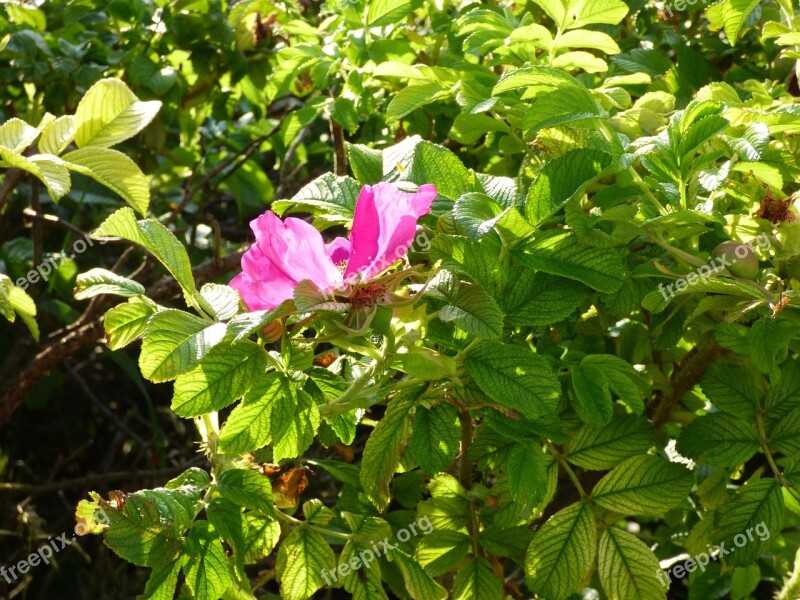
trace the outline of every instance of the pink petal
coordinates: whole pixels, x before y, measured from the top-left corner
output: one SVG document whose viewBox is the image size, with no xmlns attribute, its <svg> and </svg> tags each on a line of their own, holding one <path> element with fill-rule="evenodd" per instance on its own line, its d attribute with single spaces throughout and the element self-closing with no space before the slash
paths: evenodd
<svg viewBox="0 0 800 600">
<path fill-rule="evenodd" d="M 373 277 L 393 264 L 404 255 L 414 240 L 418 219 L 428 213 L 431 205 L 437 195 L 435 186 L 428 184 L 419 187 L 415 194 L 400 191 L 393 183 L 379 183 L 374 186 L 364 186 L 357 201 L 350 239 L 351 245 L 351 255 L 345 274 L 346 279 L 359 274 L 364 280 Z"/>
<path fill-rule="evenodd" d="M 273 212 L 267 212 L 250 223 L 256 237 L 256 242 L 245 254 L 242 259 L 243 272 L 230 283 L 237 289 L 250 310 L 274 309 L 284 301 L 293 297 L 294 288 L 300 281 L 310 280 L 322 289 L 329 289 L 341 283 L 341 274 L 329 255 L 322 236 L 313 226 L 297 218 L 288 218 L 282 222 Z"/>
<path fill-rule="evenodd" d="M 326 246 L 326 250 L 333 263 L 337 265 L 348 262 L 350 255 L 350 242 L 346 238 L 338 237 Z"/>
</svg>

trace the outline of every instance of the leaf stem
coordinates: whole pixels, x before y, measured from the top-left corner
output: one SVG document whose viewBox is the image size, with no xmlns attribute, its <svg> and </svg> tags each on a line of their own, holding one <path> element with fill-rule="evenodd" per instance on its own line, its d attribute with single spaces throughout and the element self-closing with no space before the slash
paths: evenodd
<svg viewBox="0 0 800 600">
<path fill-rule="evenodd" d="M 332 537 L 349 541 L 353 538 L 352 534 L 326 529 L 312 524 L 307 521 L 303 521 L 295 518 L 287 514 L 280 510 L 276 510 L 275 513 L 279 519 L 287 523 L 298 526 L 304 525 L 317 532 L 325 536 Z"/>
</svg>

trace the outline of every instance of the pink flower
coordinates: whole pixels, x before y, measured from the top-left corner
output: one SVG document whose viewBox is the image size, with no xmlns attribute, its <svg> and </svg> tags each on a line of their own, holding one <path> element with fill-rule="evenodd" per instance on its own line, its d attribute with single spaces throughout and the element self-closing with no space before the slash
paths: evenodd
<svg viewBox="0 0 800 600">
<path fill-rule="evenodd" d="M 283 221 L 270 211 L 253 220 L 250 225 L 257 240 L 242 258 L 242 272 L 231 281 L 230 285 L 239 291 L 246 305 L 251 311 L 275 308 L 286 300 L 293 298 L 294 289 L 302 280 L 309 280 L 322 290 L 328 292 L 350 283 L 372 278 L 393 264 L 403 256 L 414 239 L 418 219 L 428 213 L 437 193 L 432 184 L 422 185 L 416 193 L 404 193 L 391 183 L 379 183 L 374 186 L 363 186 L 357 201 L 349 240 L 339 237 L 326 245 L 320 232 L 307 222 L 297 218 L 287 218 Z"/>
</svg>

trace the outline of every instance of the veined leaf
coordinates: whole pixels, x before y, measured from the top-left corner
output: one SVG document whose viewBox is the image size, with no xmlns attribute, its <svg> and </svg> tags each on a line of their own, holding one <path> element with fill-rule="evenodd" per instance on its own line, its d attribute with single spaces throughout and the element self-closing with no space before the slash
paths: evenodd
<svg viewBox="0 0 800 600">
<path fill-rule="evenodd" d="M 196 521 L 193 526 L 186 540 L 186 552 L 189 558 L 183 568 L 186 578 L 186 583 L 192 591 L 196 600 L 217 600 L 227 590 L 231 580 L 227 557 L 218 534 L 210 523 L 206 521 Z"/>
<path fill-rule="evenodd" d="M 439 577 L 453 569 L 464 559 L 471 547 L 471 540 L 465 533 L 454 531 L 433 531 L 432 533 L 422 538 L 416 550 L 416 558 L 428 574 L 434 577 Z"/>
<path fill-rule="evenodd" d="M 76 283 L 78 291 L 74 294 L 77 300 L 87 299 L 102 294 L 109 294 L 124 297 L 131 297 L 140 296 L 145 293 L 145 288 L 137 282 L 120 276 L 110 271 L 104 269 L 96 268 L 88 271 L 77 276 Z"/>
<path fill-rule="evenodd" d="M 106 337 L 106 343 L 111 350 L 116 350 L 124 347 L 143 334 L 148 321 L 155 311 L 154 307 L 147 302 L 138 300 L 116 306 L 108 311 L 104 318 L 104 326 Z"/>
<path fill-rule="evenodd" d="M 439 318 L 445 322 L 454 322 L 466 332 L 477 337 L 486 338 L 498 338 L 503 332 L 503 314 L 493 297 L 486 292 L 478 285 L 472 285 L 467 287 L 457 287 L 454 293 L 448 297 L 449 303 L 440 310 Z"/>
<path fill-rule="evenodd" d="M 595 427 L 588 425 L 581 427 L 569 443 L 565 456 L 568 461 L 585 468 L 597 470 L 611 469 L 624 460 L 633 456 L 646 453 L 654 444 L 653 428 L 646 419 L 632 415 L 616 415 L 605 427 Z"/>
<path fill-rule="evenodd" d="M 86 93 L 78 104 L 74 119 L 75 141 L 79 148 L 90 146 L 109 148 L 137 134 L 152 121 L 162 104 L 158 101 L 141 102 L 123 82 L 115 79 L 103 79 L 94 84 Z"/>
<path fill-rule="evenodd" d="M 535 354 L 525 347 L 508 345 L 496 342 L 485 342 L 472 349 L 467 355 L 465 365 L 469 374 L 475 381 L 482 391 L 500 405 L 516 410 L 530 419 L 535 419 L 541 416 L 555 413 L 561 391 L 561 387 L 549 362 L 545 357 Z"/>
<path fill-rule="evenodd" d="M 600 480 L 592 492 L 592 497 L 597 503 L 611 511 L 623 514 L 646 516 L 659 515 L 677 506 L 685 500 L 691 490 L 693 482 L 692 473 L 683 466 L 652 455 L 640 455 L 629 458 L 613 469 Z"/>
<path fill-rule="evenodd" d="M 163 224 L 153 219 L 142 220 L 137 222 L 132 209 L 128 208 L 122 208 L 108 217 L 92 235 L 95 240 L 106 236 L 119 237 L 142 246 L 157 258 L 176 280 L 184 291 L 184 295 L 190 303 L 196 304 L 198 295 L 195 288 L 195 284 L 188 255 L 184 246 Z"/>
<path fill-rule="evenodd" d="M 415 600 L 445 600 L 448 595 L 445 589 L 428 575 L 415 559 L 399 549 L 395 549 L 388 556 L 391 561 L 396 564 L 402 574 L 409 595 Z"/>
<path fill-rule="evenodd" d="M 628 532 L 610 526 L 602 533 L 598 549 L 598 570 L 601 582 L 609 600 L 664 600 L 666 596 L 666 589 L 655 575 L 660 570 L 659 561 L 650 549 L 640 540 Z"/>
<path fill-rule="evenodd" d="M 717 412 L 698 417 L 685 428 L 678 441 L 676 449 L 684 456 L 702 462 L 722 467 L 735 467 L 749 460 L 760 448 L 760 439 L 755 423 L 724 412 Z"/>
<path fill-rule="evenodd" d="M 504 596 L 502 581 L 494 573 L 489 562 L 481 556 L 470 560 L 457 572 L 453 582 L 453 600 L 471 600 L 475 599 L 488 600 L 501 600 Z"/>
<path fill-rule="evenodd" d="M 218 490 L 221 496 L 239 506 L 260 512 L 264 517 L 274 518 L 274 511 L 270 481 L 267 477 L 256 471 L 243 469 L 229 469 L 220 474 L 218 481 Z"/>
<path fill-rule="evenodd" d="M 332 549 L 321 535 L 306 525 L 301 525 L 293 530 L 280 546 L 276 566 L 277 578 L 281 583 L 282 596 L 287 600 L 306 600 L 314 595 L 325 583 L 322 575 L 322 571 L 332 571 L 335 566 L 335 556 Z"/>
<path fill-rule="evenodd" d="M 10 150 L 15 153 L 22 153 L 39 135 L 39 130 L 19 118 L 13 117 L 4 122 L 0 127 L 0 145 Z M 48 153 L 45 149 L 43 152 Z"/>
<path fill-rule="evenodd" d="M 171 409 L 179 416 L 192 417 L 201 415 L 224 408 L 245 394 L 265 371 L 267 364 L 266 351 L 259 345 L 252 342 L 244 342 L 231 346 L 216 346 L 205 355 L 194 369 L 177 377 Z"/>
<path fill-rule="evenodd" d="M 48 123 L 42 130 L 38 145 L 40 151 L 47 154 L 60 155 L 73 140 L 75 131 L 74 126 L 75 117 L 72 115 L 64 115 Z"/>
<path fill-rule="evenodd" d="M 714 363 L 708 367 L 700 385 L 705 394 L 719 409 L 737 416 L 746 420 L 754 420 L 756 409 L 756 397 L 753 376 L 748 370 L 730 364 Z"/>
<path fill-rule="evenodd" d="M 734 499 L 719 509 L 716 519 L 716 530 L 713 537 L 725 545 L 727 552 L 725 559 L 730 565 L 743 566 L 753 563 L 763 554 L 772 535 L 781 531 L 783 520 L 784 505 L 780 484 L 773 478 L 749 482 L 741 488 Z"/>
<path fill-rule="evenodd" d="M 71 186 L 71 181 L 68 170 L 64 162 L 58 157 L 47 154 L 39 154 L 26 157 L 0 145 L 0 159 L 10 166 L 26 171 L 32 174 L 44 183 L 51 198 L 56 201 L 68 193 Z"/>
<path fill-rule="evenodd" d="M 416 410 L 413 422 L 413 432 L 408 444 L 408 451 L 413 459 L 417 462 L 426 474 L 433 475 L 446 469 L 455 458 L 460 446 L 460 429 L 458 415 L 454 408 L 444 403 L 431 409 L 421 407 Z"/>
<path fill-rule="evenodd" d="M 147 178 L 137 165 L 128 157 L 119 151 L 107 148 L 90 146 L 66 153 L 62 157 L 66 167 L 89 177 L 115 192 L 142 215 L 146 214 L 150 200 L 149 184 Z"/>
<path fill-rule="evenodd" d="M 365 446 L 360 473 L 360 481 L 370 501 L 380 510 L 384 510 L 390 501 L 389 483 L 400 464 L 401 458 L 412 432 L 411 424 L 413 401 L 412 397 L 398 396 L 389 402 L 386 412 L 370 436 Z"/>
<path fill-rule="evenodd" d="M 624 268 L 620 254 L 617 250 L 582 244 L 575 234 L 567 231 L 555 231 L 541 234 L 513 250 L 512 254 L 522 264 L 541 271 L 579 281 L 594 289 L 606 293 L 612 293 L 619 289 L 624 282 Z"/>
<path fill-rule="evenodd" d="M 595 522 L 590 509 L 585 502 L 578 502 L 553 515 L 537 532 L 529 548 L 525 563 L 525 571 L 530 590 L 547 598 L 566 598 L 576 591 L 588 573 L 594 561 L 597 543 Z"/>
<path fill-rule="evenodd" d="M 256 383 L 245 395 L 242 401 L 231 413 L 222 428 L 219 439 L 219 447 L 222 452 L 230 454 L 239 454 L 260 449 L 270 441 L 271 416 L 275 403 L 279 402 L 279 395 L 291 396 L 293 392 L 290 388 L 290 384 L 280 373 L 270 373 L 260 379 Z"/>
<path fill-rule="evenodd" d="M 171 380 L 183 373 L 192 369 L 199 361 L 204 356 L 225 337 L 225 324 L 210 324 L 205 320 L 185 312 L 173 309 L 169 309 L 154 314 L 146 326 L 139 362 L 142 375 L 153 382 L 162 382 Z"/>
</svg>

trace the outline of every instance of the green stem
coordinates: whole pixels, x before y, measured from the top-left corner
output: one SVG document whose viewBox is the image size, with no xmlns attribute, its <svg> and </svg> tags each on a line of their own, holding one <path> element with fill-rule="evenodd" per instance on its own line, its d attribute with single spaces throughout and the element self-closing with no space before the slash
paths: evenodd
<svg viewBox="0 0 800 600">
<path fill-rule="evenodd" d="M 761 443 L 762 452 L 764 453 L 776 479 L 796 500 L 800 501 L 800 495 L 793 488 L 785 476 L 778 467 L 770 450 L 763 417 L 763 409 L 759 405 L 756 415 L 756 422 Z"/>
<path fill-rule="evenodd" d="M 543 440 L 546 446 L 573 483 L 583 500 L 585 501 L 591 506 L 592 502 L 588 494 L 587 494 L 574 471 L 561 453 L 549 440 Z"/>
<path fill-rule="evenodd" d="M 275 513 L 279 519 L 287 523 L 297 526 L 304 525 L 317 532 L 325 536 L 332 537 L 348 541 L 352 539 L 353 535 L 342 532 L 326 529 L 312 524 L 308 522 L 297 519 L 277 509 Z"/>
</svg>

